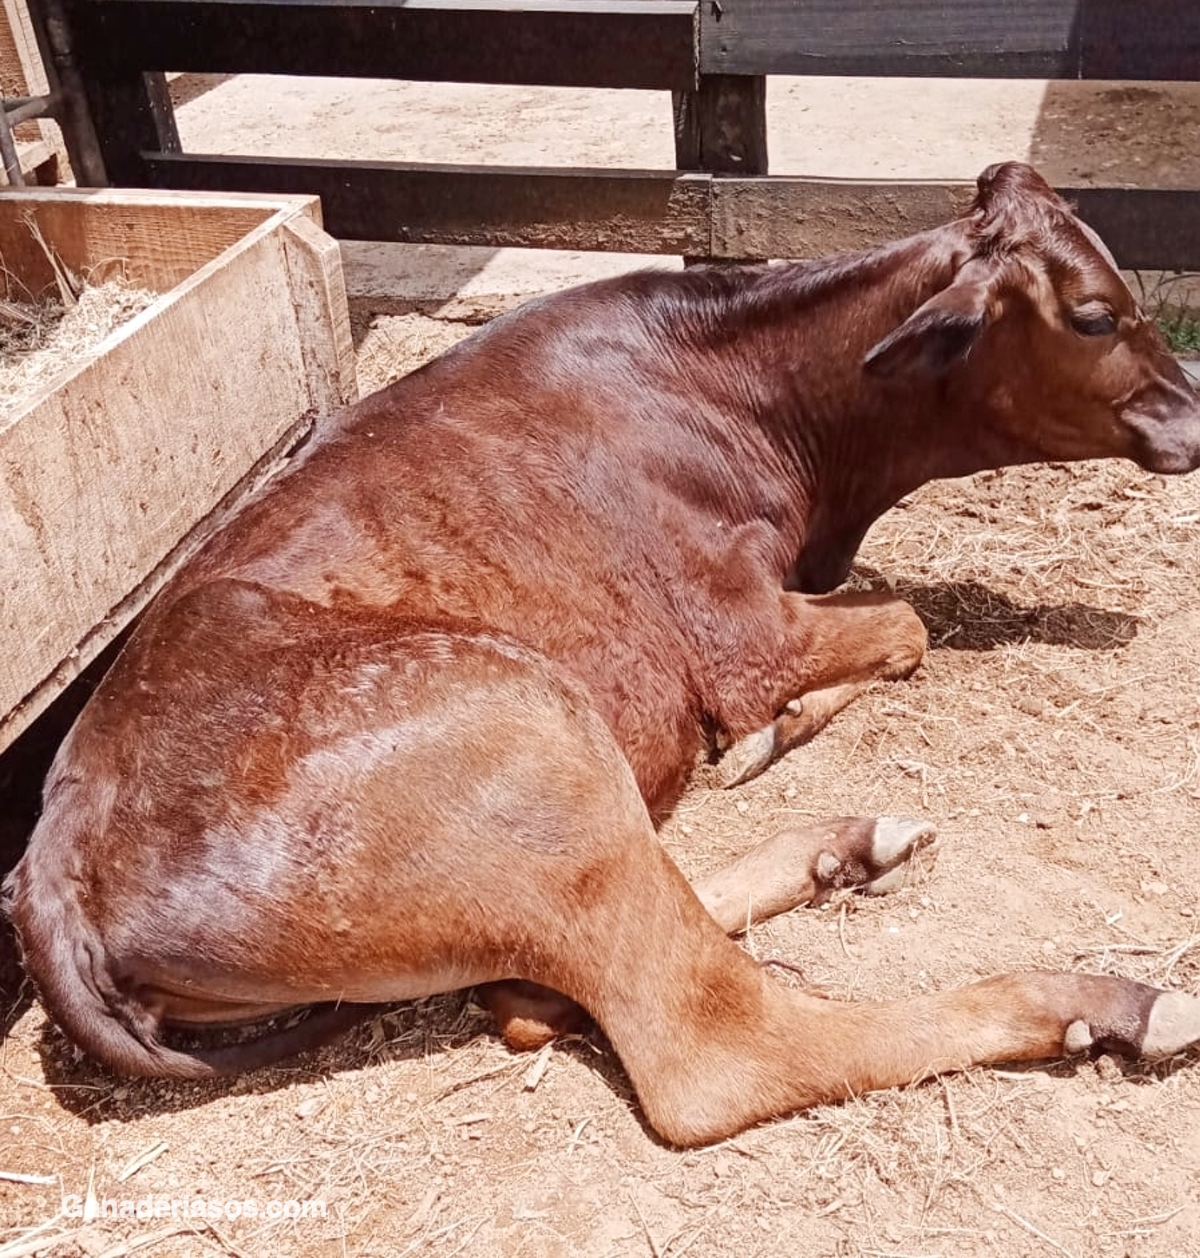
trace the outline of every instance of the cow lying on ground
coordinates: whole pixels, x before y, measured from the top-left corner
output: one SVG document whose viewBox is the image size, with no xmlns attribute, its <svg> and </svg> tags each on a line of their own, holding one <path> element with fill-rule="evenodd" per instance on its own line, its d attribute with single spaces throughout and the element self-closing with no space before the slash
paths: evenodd
<svg viewBox="0 0 1200 1258">
<path fill-rule="evenodd" d="M 1200 465 L 1200 406 L 1098 240 L 1027 166 L 989 168 L 967 217 L 885 248 L 820 264 L 627 276 L 537 300 L 322 426 L 303 453 L 161 594 L 63 745 L 46 783 L 44 816 L 6 889 L 28 967 L 52 1016 L 80 1046 L 119 1072 L 192 1078 L 251 1068 L 327 1036 L 382 1003 L 483 983 L 519 1039 L 526 982 L 565 995 L 596 1017 L 629 1073 L 650 1124 L 676 1144 L 710 1141 L 771 1115 L 979 1062 L 1050 1057 L 1098 1043 L 1153 1057 L 1200 1039 L 1200 999 L 1117 978 L 1051 973 L 999 976 L 956 991 L 878 1004 L 836 1002 L 777 984 L 726 933 L 844 885 L 883 891 L 930 830 L 898 819 L 845 819 L 776 836 L 694 891 L 654 836 L 708 736 L 733 745 L 743 777 L 809 737 L 873 679 L 904 677 L 920 662 L 926 635 L 911 608 L 882 594 L 834 593 L 871 521 L 927 479 L 1034 461 L 1122 455 L 1160 473 L 1183 473 Z M 182 1050 L 162 1042 L 161 1027 L 244 1022 L 311 1004 L 310 1020 L 234 1046 Z"/>
</svg>

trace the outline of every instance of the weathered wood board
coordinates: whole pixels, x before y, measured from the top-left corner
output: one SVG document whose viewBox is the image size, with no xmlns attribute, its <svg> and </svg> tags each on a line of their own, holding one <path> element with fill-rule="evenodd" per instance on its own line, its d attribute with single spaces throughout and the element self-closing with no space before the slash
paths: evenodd
<svg viewBox="0 0 1200 1258">
<path fill-rule="evenodd" d="M 119 275 L 162 296 L 62 373 L 0 429 L 0 749 L 8 745 L 137 613 L 181 561 L 272 467 L 317 414 L 329 412 L 357 395 L 340 256 L 336 242 L 322 231 L 316 198 L 61 190 L 0 191 L 0 263 L 3 273 L 35 294 L 51 282 L 49 263 L 27 227 L 31 216 L 47 242 L 71 269 L 99 279 Z"/>
<path fill-rule="evenodd" d="M 410 243 L 477 244 L 628 252 L 696 254 L 708 252 L 708 175 L 664 170 L 578 170 L 568 167 L 525 168 L 262 158 L 158 154 L 143 155 L 152 182 L 192 189 L 234 186 L 245 192 L 275 188 L 318 191 L 329 226 L 340 239 L 391 239 Z"/>
<path fill-rule="evenodd" d="M 1000 77 L 1070 79 L 1193 80 L 1200 32 L 1193 5 L 1175 0 L 967 0 L 949 4 L 939 0 L 721 0 L 701 6 L 699 67 L 703 74 Z"/>
<path fill-rule="evenodd" d="M 696 85 L 697 0 L 405 0 L 382 3 L 354 0 L 189 0 L 186 9 L 152 0 L 108 0 L 103 4 L 74 4 L 72 16 L 77 41 L 102 75 L 144 70 L 287 74 L 336 74 L 343 77 L 410 78 L 431 81 L 686 90 Z"/>
<path fill-rule="evenodd" d="M 0 0 L 0 94 L 11 97 L 42 94 L 48 90 L 46 75 L 42 65 L 25 0 Z M 29 122 L 18 126 L 15 133 L 18 139 L 34 138 L 41 135 L 36 123 Z"/>
<path fill-rule="evenodd" d="M 969 203 L 975 185 L 962 181 L 893 181 L 741 176 L 675 170 L 581 169 L 562 167 L 494 167 L 152 153 L 144 154 L 146 175 L 156 186 L 192 189 L 225 188 L 264 193 L 273 189 L 319 193 L 329 229 L 343 240 L 397 240 L 409 243 L 515 246 L 742 259 L 819 257 L 834 251 L 865 248 L 944 222 Z M 1078 206 L 1081 216 L 1099 231 L 1123 267 L 1152 270 L 1193 270 L 1200 266 L 1200 189 L 1060 186 L 1059 191 Z M 759 159 L 747 148 L 747 161 Z"/>
</svg>

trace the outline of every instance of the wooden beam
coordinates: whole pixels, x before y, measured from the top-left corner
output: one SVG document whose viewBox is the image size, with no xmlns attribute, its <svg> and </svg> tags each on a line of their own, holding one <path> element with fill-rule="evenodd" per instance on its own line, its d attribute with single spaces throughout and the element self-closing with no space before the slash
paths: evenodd
<svg viewBox="0 0 1200 1258">
<path fill-rule="evenodd" d="M 164 73 L 114 70 L 97 57 L 97 47 L 86 45 L 86 62 L 80 57 L 87 106 L 103 160 L 106 185 L 123 187 L 145 187 L 146 179 L 139 155 L 142 150 L 179 151 L 180 142 Z"/>
<path fill-rule="evenodd" d="M 1078 57 L 1073 20 L 1080 0 L 974 0 L 970 3 L 948 4 L 919 0 L 809 0 L 716 0 L 701 7 L 701 73 L 1033 77 L 1073 77 Z"/>
<path fill-rule="evenodd" d="M 438 81 L 685 90 L 696 82 L 697 0 L 373 0 L 369 3 L 334 0 L 106 0 L 78 6 L 78 36 L 87 42 L 90 55 L 110 71 L 150 70 L 347 76 Z"/>
<path fill-rule="evenodd" d="M 13 97 L 43 94 L 49 89 L 40 58 L 27 8 L 23 0 L 0 0 L 0 96 Z M 14 136 L 17 141 L 36 142 L 46 138 L 41 121 L 31 120 L 16 126 Z"/>
<path fill-rule="evenodd" d="M 58 101 L 56 116 L 77 187 L 101 187 L 108 182 L 103 155 L 89 109 L 87 84 L 78 62 L 67 0 L 28 0 L 30 18 L 50 89 Z"/>
<path fill-rule="evenodd" d="M 71 87 L 64 76 L 62 83 L 74 111 L 82 112 L 94 136 L 103 170 L 101 179 L 96 171 L 88 175 L 88 182 L 129 187 L 142 186 L 145 182 L 139 154 L 142 150 L 179 151 L 180 143 L 163 68 L 151 63 L 133 65 L 113 59 L 99 42 L 87 36 L 94 4 L 88 0 L 35 0 L 35 11 L 40 9 L 47 39 L 62 42 L 60 74 L 67 68 L 77 84 Z"/>
<path fill-rule="evenodd" d="M 768 171 L 766 111 L 766 78 L 759 76 L 704 75 L 695 92 L 677 92 L 673 94 L 673 111 L 676 166 L 681 170 L 763 177 Z M 707 253 L 699 256 L 685 256 L 685 266 L 709 261 L 711 255 Z"/>
<path fill-rule="evenodd" d="M 750 176 L 766 175 L 768 167 L 767 135 L 765 105 L 767 81 L 763 77 L 712 75 L 702 77 L 697 91 L 677 93 L 673 100 L 676 164 L 678 169 Z"/>
<path fill-rule="evenodd" d="M 1193 4 L 1176 0 L 968 0 L 951 4 L 928 0 L 740 0 L 705 0 L 701 10 L 700 68 L 702 73 L 986 77 L 1189 80 L 1200 76 L 1200 23 Z"/>
<path fill-rule="evenodd" d="M 428 243 L 516 246 L 676 254 L 706 254 L 709 249 L 708 177 L 669 171 L 585 170 L 566 168 L 515 168 L 146 154 L 146 169 L 153 186 L 166 188 L 319 193 L 327 231 L 340 238 Z"/>
<path fill-rule="evenodd" d="M 933 182 L 916 184 L 778 177 L 766 179 L 725 178 L 713 180 L 712 197 L 713 216 L 712 247 L 713 256 L 775 258 L 815 258 L 867 248 L 942 224 L 958 216 L 974 191 L 974 183 Z"/>
<path fill-rule="evenodd" d="M 712 188 L 713 256 L 817 257 L 863 249 L 934 227 L 964 212 L 975 192 L 974 181 L 932 181 L 908 183 L 775 177 L 768 179 L 714 179 Z M 1060 187 L 1058 191 L 1076 206 L 1079 213 L 1104 239 L 1122 267 L 1130 269 L 1194 269 L 1200 266 L 1200 190 Z"/>
<path fill-rule="evenodd" d="M 1193 80 L 1200 78 L 1200 14 L 1194 4 L 1168 0 L 1089 0 L 1081 7 L 1081 77 L 1090 79 Z"/>
<path fill-rule="evenodd" d="M 1120 265 L 1128 269 L 1165 270 L 1200 270 L 1200 190 L 1185 189 L 1062 187 L 1059 192 L 1075 205 L 1080 216 L 1096 230 L 1109 246 Z"/>
<path fill-rule="evenodd" d="M 477 167 L 144 154 L 145 167 L 155 186 L 165 188 L 315 193 L 321 196 L 327 231 L 344 239 L 593 250 L 733 259 L 815 257 L 867 248 L 938 225 L 963 212 L 975 191 L 973 181 L 899 182 L 780 177 L 745 178 L 696 172 Z M 1059 188 L 1105 239 L 1124 268 L 1200 269 L 1200 189 Z"/>
</svg>

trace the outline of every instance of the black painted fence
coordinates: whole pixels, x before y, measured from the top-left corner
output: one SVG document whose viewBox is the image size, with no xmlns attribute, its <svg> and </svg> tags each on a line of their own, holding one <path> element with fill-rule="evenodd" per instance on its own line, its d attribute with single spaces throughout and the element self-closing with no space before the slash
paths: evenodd
<svg viewBox="0 0 1200 1258">
<path fill-rule="evenodd" d="M 776 178 L 767 176 L 765 75 L 780 74 L 1185 80 L 1200 77 L 1200 7 L 1187 0 L 686 0 L 200 0 L 31 0 L 43 52 L 67 102 L 64 123 L 73 162 L 83 181 L 145 187 L 319 192 L 329 230 L 343 238 L 652 252 L 723 258 L 805 256 L 862 246 L 942 221 L 963 204 L 961 184 Z M 274 159 L 181 153 L 163 73 L 168 71 L 243 72 L 664 90 L 674 93 L 676 171 L 537 169 Z M 1200 269 L 1200 189 L 1064 188 L 1128 267 Z"/>
</svg>

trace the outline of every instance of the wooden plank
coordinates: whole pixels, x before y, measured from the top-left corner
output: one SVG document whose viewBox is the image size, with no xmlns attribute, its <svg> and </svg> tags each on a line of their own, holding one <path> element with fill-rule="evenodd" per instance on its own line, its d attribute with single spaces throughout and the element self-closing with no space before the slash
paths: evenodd
<svg viewBox="0 0 1200 1258">
<path fill-rule="evenodd" d="M 1166 0 L 1088 0 L 1081 8 L 1081 76 L 1092 79 L 1185 80 L 1200 79 L 1200 13 L 1194 3 Z"/>
<path fill-rule="evenodd" d="M 1079 57 L 1075 17 L 1082 0 L 960 0 L 959 4 L 935 0 L 786 0 L 721 0 L 701 8 L 700 67 L 701 73 L 1021 77 L 1053 78 L 1076 77 Z M 1136 12 L 1137 3 L 1124 6 Z"/>
<path fill-rule="evenodd" d="M 179 151 L 180 143 L 164 74 L 160 72 L 121 71 L 101 61 L 98 47 L 84 43 L 85 52 L 77 56 L 91 123 L 94 128 L 105 171 L 105 183 L 112 186 L 142 187 L 146 183 L 140 156 L 142 150 Z"/>
<path fill-rule="evenodd" d="M 47 82 L 38 51 L 27 6 L 23 0 L 3 0 L 0 4 L 0 94 L 13 96 L 42 94 L 47 90 Z"/>
<path fill-rule="evenodd" d="M 964 0 L 957 3 L 916 0 L 720 0 L 701 8 L 700 67 L 702 73 L 753 74 L 799 74 L 1189 80 L 1200 77 L 1200 21 L 1194 4 L 1170 0 Z"/>
<path fill-rule="evenodd" d="M 25 0 L 3 0 L 0 4 L 0 96 L 13 97 L 44 94 L 47 90 L 47 81 L 38 50 Z M 31 144 L 48 143 L 43 124 L 38 120 L 31 120 L 16 126 L 14 133 L 16 139 Z M 23 153 L 22 169 L 31 169 L 37 162 Z"/>
<path fill-rule="evenodd" d="M 267 479 L 286 466 L 287 456 L 312 428 L 314 416 L 306 414 L 289 427 L 275 444 L 262 455 L 236 484 L 98 623 L 82 635 L 75 647 L 7 713 L 0 712 L 0 753 L 6 750 L 102 654 L 146 607 L 167 582 Z"/>
<path fill-rule="evenodd" d="M 141 70 L 313 74 L 417 80 L 683 90 L 695 84 L 696 0 L 374 0 L 370 3 L 314 0 L 106 0 L 76 5 L 77 32 L 93 59 L 113 73 Z"/>
<path fill-rule="evenodd" d="M 146 154 L 147 176 L 156 187 L 316 193 L 321 197 L 327 229 L 338 238 L 428 243 L 536 247 L 648 253 L 707 254 L 709 245 L 708 178 L 673 171 L 583 170 L 568 168 L 515 168 Z"/>
<path fill-rule="evenodd" d="M 48 10 L 47 34 L 56 34 L 69 52 L 72 74 L 77 76 L 84 104 L 98 144 L 105 175 L 100 185 L 136 187 L 145 186 L 139 153 L 143 150 L 180 151 L 180 142 L 164 71 L 156 62 L 131 63 L 111 55 L 111 51 L 89 33 L 98 7 L 92 0 L 57 0 L 62 12 L 51 19 Z"/>
<path fill-rule="evenodd" d="M 778 177 L 758 180 L 713 179 L 713 256 L 742 257 L 808 258 L 868 248 L 936 226 L 964 212 L 975 192 L 974 182 L 901 183 Z M 1192 269 L 1200 267 L 1200 190 L 1069 188 L 1058 189 L 1098 231 L 1123 267 L 1134 269 Z"/>
<path fill-rule="evenodd" d="M 69 160 L 74 181 L 78 186 L 103 187 L 107 182 L 103 159 L 90 114 L 88 86 L 81 73 L 77 60 L 77 50 L 70 18 L 69 0 L 28 0 L 31 22 L 50 88 L 57 98 L 56 118 L 60 138 Z"/>
<path fill-rule="evenodd" d="M 280 227 L 280 239 L 294 294 L 311 293 L 311 300 L 294 302 L 305 378 L 310 382 L 325 377 L 324 393 L 331 398 L 341 395 L 350 398 L 357 396 L 357 370 L 340 249 L 337 241 L 310 219 L 296 215 Z"/>
<path fill-rule="evenodd" d="M 1064 188 L 1058 190 L 1076 206 L 1078 212 L 1105 240 L 1121 266 L 1128 269 L 1163 270 L 1200 270 L 1200 189 Z"/>
<path fill-rule="evenodd" d="M 739 259 L 820 256 L 863 248 L 934 226 L 954 216 L 975 192 L 973 182 L 929 181 L 916 183 L 776 177 L 742 178 L 678 172 L 412 165 L 151 154 L 145 156 L 149 175 L 159 186 L 314 192 L 321 196 L 329 232 L 344 239 L 577 249 Z M 1153 269 L 1200 269 L 1200 192 L 1190 190 L 1063 188 L 1101 232 L 1125 267 Z"/>
<path fill-rule="evenodd" d="M 49 89 L 38 49 L 26 0 L 3 0 L 0 4 L 0 91 L 11 96 L 42 94 Z"/>
<path fill-rule="evenodd" d="M 284 226 L 308 223 L 305 207 L 289 206 L 272 214 L 71 367 L 0 432 L 0 746 L 127 621 L 133 595 L 155 574 L 174 549 L 277 443 L 294 438 L 296 424 L 305 414 L 330 412 L 354 396 L 353 383 L 342 378 L 337 360 L 346 312 L 330 313 L 326 340 L 304 344 L 321 312 L 312 309 L 336 294 L 329 244 L 320 258 L 300 260 L 310 226 L 285 234 Z"/>
<path fill-rule="evenodd" d="M 64 263 L 76 273 L 89 273 L 96 283 L 116 275 L 129 285 L 162 293 L 179 284 L 284 208 L 320 223 L 320 205 L 315 197 L 268 200 L 229 194 L 203 196 L 61 189 L 50 195 L 40 190 L 10 190 L 0 200 L 0 259 L 10 278 L 18 278 L 35 296 L 55 285 L 50 264 L 25 222 L 30 214 Z"/>
<path fill-rule="evenodd" d="M 763 77 L 710 75 L 702 78 L 696 91 L 676 94 L 673 102 L 676 163 L 678 169 L 753 176 L 766 175 L 768 167 L 766 116 L 766 82 Z"/>
<path fill-rule="evenodd" d="M 30 94 L 25 67 L 19 54 L 17 42 L 18 30 L 14 0 L 5 0 L 0 9 L 0 96 L 10 97 Z"/>
<path fill-rule="evenodd" d="M 714 257 L 814 258 L 863 249 L 933 227 L 956 217 L 974 193 L 974 183 L 933 182 L 917 184 L 777 177 L 764 180 L 728 178 L 714 180 L 712 192 Z"/>
<path fill-rule="evenodd" d="M 768 168 L 766 109 L 766 78 L 751 76 L 707 75 L 702 77 L 697 91 L 673 93 L 673 115 L 676 167 L 681 170 L 752 176 L 766 176 Z M 685 266 L 709 261 L 708 252 L 700 255 L 684 255 Z"/>
</svg>

